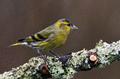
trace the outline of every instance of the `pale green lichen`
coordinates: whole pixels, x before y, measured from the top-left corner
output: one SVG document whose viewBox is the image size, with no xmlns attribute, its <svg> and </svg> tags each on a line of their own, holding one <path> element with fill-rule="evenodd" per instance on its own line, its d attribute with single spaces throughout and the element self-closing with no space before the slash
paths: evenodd
<svg viewBox="0 0 120 79">
<path fill-rule="evenodd" d="M 114 42 L 110 44 L 109 44 L 105 42 L 100 41 L 99 44 L 94 48 L 98 51 L 96 51 L 99 56 L 98 55 L 101 65 L 100 63 L 99 67 L 105 67 L 107 65 L 111 64 L 111 62 L 115 61 L 113 60 L 118 60 L 118 57 L 120 57 L 119 55 L 120 47 L 120 41 L 115 42 L 117 43 Z"/>
<path fill-rule="evenodd" d="M 62 78 L 60 74 L 63 74 L 64 73 L 64 69 L 62 67 L 62 62 L 58 61 L 58 57 L 57 59 L 52 57 L 50 57 L 49 59 L 48 57 L 48 62 L 49 60 L 48 65 L 49 63 L 48 67 L 50 68 L 50 72 L 54 79 L 57 79 L 59 75 L 59 78 Z"/>
<path fill-rule="evenodd" d="M 47 59 L 47 63 L 46 63 L 48 66 L 49 72 L 52 77 L 52 79 L 69 79 L 73 77 L 75 73 L 77 73 L 79 71 L 89 70 L 95 67 L 103 68 L 104 67 L 107 65 L 111 64 L 114 61 L 120 60 L 120 41 L 114 42 L 110 44 L 106 43 L 107 42 L 100 41 L 96 46 L 94 49 L 88 50 L 83 49 L 83 50 L 76 52 L 71 53 L 70 56 L 67 61 L 63 64 L 63 62 L 58 59 L 60 58 L 53 57 L 49 57 L 48 55 Z M 12 68 L 12 70 L 7 72 L 5 72 L 2 74 L 0 74 L 0 79 L 47 79 L 42 76 L 41 68 L 40 68 L 45 62 L 42 58 L 38 57 L 33 57 L 35 58 L 31 58 L 28 63 L 24 63 L 26 64 L 20 66 L 16 68 Z M 96 54 L 97 57 L 97 61 L 95 62 L 90 61 L 89 56 L 92 54 Z M 64 60 L 64 57 L 63 58 Z"/>
<path fill-rule="evenodd" d="M 44 63 L 43 59 L 41 59 L 37 57 L 35 59 L 35 57 L 31 59 L 30 59 L 28 63 L 24 63 L 26 64 L 20 66 L 16 68 L 12 68 L 12 70 L 7 72 L 4 72 L 4 73 L 0 75 L 0 79 L 33 79 L 34 74 L 37 74 L 36 69 L 37 71 L 38 66 L 43 63 Z"/>
</svg>

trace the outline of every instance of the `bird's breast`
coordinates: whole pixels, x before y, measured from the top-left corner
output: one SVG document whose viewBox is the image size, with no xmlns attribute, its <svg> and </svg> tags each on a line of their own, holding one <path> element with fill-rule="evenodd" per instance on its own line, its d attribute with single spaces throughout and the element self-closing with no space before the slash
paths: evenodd
<svg viewBox="0 0 120 79">
<path fill-rule="evenodd" d="M 65 43 L 67 38 L 67 34 L 61 33 L 56 34 L 53 38 L 53 39 L 48 42 L 48 45 L 45 46 L 45 49 L 50 50 L 61 46 Z"/>
</svg>

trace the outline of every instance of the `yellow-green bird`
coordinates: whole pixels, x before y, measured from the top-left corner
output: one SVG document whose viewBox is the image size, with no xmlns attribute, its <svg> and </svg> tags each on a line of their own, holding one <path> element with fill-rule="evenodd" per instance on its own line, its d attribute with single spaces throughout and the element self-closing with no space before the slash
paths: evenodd
<svg viewBox="0 0 120 79">
<path fill-rule="evenodd" d="M 77 27 L 71 23 L 68 19 L 62 18 L 64 19 L 61 19 L 57 20 L 54 24 L 49 26 L 41 31 L 36 33 L 35 34 L 19 40 L 18 39 L 17 43 L 10 45 L 13 46 L 24 45 L 29 47 L 37 49 L 38 53 L 42 54 L 41 53 L 41 51 L 49 52 L 58 47 L 59 47 L 65 43 L 72 28 L 73 29 L 78 29 L 78 27 Z"/>
</svg>

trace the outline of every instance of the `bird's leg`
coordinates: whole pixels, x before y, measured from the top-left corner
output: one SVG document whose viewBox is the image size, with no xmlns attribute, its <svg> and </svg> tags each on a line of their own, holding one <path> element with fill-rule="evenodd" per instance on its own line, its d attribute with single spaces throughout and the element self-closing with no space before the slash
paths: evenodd
<svg viewBox="0 0 120 79">
<path fill-rule="evenodd" d="M 53 50 L 48 51 L 53 55 L 51 56 L 56 56 L 57 58 L 61 57 L 59 55 L 53 52 Z"/>
<path fill-rule="evenodd" d="M 47 55 L 44 55 L 44 60 L 46 65 L 47 59 Z"/>
<path fill-rule="evenodd" d="M 37 49 L 37 52 L 40 56 L 45 62 L 46 65 L 47 59 L 47 55 L 43 55 L 40 49 Z"/>
<path fill-rule="evenodd" d="M 41 49 L 37 49 L 37 53 L 41 56 L 43 56 L 43 55 L 40 50 Z"/>
</svg>

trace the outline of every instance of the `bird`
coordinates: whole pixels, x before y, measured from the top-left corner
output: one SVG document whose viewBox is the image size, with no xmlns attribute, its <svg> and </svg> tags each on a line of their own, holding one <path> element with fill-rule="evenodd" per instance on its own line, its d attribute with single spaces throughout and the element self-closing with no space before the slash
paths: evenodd
<svg viewBox="0 0 120 79">
<path fill-rule="evenodd" d="M 58 19 L 56 22 L 42 30 L 34 34 L 18 40 L 17 41 L 16 43 L 9 45 L 12 46 L 23 46 L 21 45 L 26 46 L 37 50 L 37 52 L 41 55 L 43 55 L 43 51 L 46 52 L 50 52 L 54 54 L 56 54 L 52 52 L 52 50 L 61 46 L 64 45 L 69 35 L 71 30 L 74 29 L 78 29 L 78 27 L 71 23 L 69 19 L 63 18 L 62 19 Z"/>
</svg>

